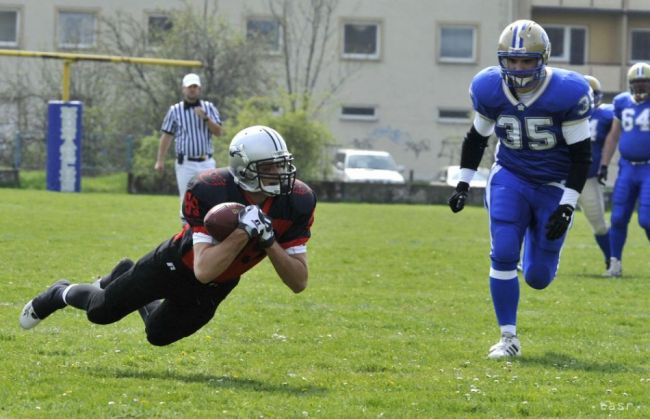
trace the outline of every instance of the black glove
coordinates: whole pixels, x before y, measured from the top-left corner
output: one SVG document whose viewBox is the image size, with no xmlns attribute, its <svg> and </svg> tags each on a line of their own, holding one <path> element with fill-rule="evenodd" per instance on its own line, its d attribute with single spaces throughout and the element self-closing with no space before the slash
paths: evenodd
<svg viewBox="0 0 650 419">
<path fill-rule="evenodd" d="M 571 205 L 565 204 L 558 206 L 556 210 L 551 214 L 545 227 L 546 231 L 546 238 L 549 240 L 556 240 L 563 236 L 569 226 L 574 209 Z"/>
<path fill-rule="evenodd" d="M 597 179 L 600 184 L 604 186 L 606 182 L 608 175 L 608 166 L 606 165 L 601 165 L 599 170 Z"/>
<path fill-rule="evenodd" d="M 275 237 L 271 219 L 265 214 L 261 213 L 260 220 L 263 224 L 263 228 L 260 234 L 258 241 L 258 247 L 261 249 L 266 249 L 270 247 L 275 241 Z"/>
<path fill-rule="evenodd" d="M 448 202 L 452 212 L 456 213 L 460 211 L 464 208 L 466 200 L 468 195 L 469 183 L 461 181 L 457 184 L 455 193 L 449 197 Z"/>
</svg>

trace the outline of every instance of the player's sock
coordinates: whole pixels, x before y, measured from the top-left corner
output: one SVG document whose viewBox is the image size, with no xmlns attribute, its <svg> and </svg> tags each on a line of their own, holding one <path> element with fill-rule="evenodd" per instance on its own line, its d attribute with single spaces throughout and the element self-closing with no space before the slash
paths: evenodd
<svg viewBox="0 0 650 419">
<path fill-rule="evenodd" d="M 501 325 L 500 327 L 501 333 L 502 335 L 507 334 L 509 333 L 510 335 L 515 336 L 517 335 L 516 330 L 516 325 L 512 324 L 513 325 Z"/>
<path fill-rule="evenodd" d="M 99 289 L 91 284 L 72 284 L 64 292 L 63 298 L 66 304 L 87 311 L 91 301 L 96 295 L 104 292 L 103 290 Z"/>
<path fill-rule="evenodd" d="M 516 325 L 517 310 L 519 298 L 519 283 L 515 270 L 511 272 L 497 271 L 491 269 L 490 276 L 490 289 L 497 319 L 500 326 L 505 325 Z M 513 277 L 506 279 L 499 279 L 512 275 Z"/>
<path fill-rule="evenodd" d="M 611 256 L 609 230 L 608 232 L 602 235 L 595 235 L 595 239 L 598 245 L 603 253 L 604 257 L 605 257 L 606 265 L 610 263 L 609 262 Z"/>
<path fill-rule="evenodd" d="M 627 226 L 620 227 L 612 224 L 609 231 L 610 239 L 610 250 L 611 254 L 610 256 L 620 260 L 622 259 L 622 253 L 627 236 Z"/>
<path fill-rule="evenodd" d="M 44 319 L 56 310 L 63 308 L 66 306 L 65 300 L 62 299 L 62 295 L 69 286 L 69 281 L 62 279 L 56 282 L 45 291 L 40 294 L 32 300 L 32 305 L 35 312 L 39 319 Z"/>
</svg>

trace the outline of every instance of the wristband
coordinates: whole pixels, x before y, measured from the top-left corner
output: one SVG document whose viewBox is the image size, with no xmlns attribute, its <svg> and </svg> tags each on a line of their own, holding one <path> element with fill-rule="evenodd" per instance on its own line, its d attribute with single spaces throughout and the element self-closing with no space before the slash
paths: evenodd
<svg viewBox="0 0 650 419">
<path fill-rule="evenodd" d="M 577 204 L 578 199 L 580 195 L 580 193 L 573 189 L 569 188 L 564 188 L 563 194 L 558 205 L 569 205 L 573 208 L 575 208 Z"/>
</svg>

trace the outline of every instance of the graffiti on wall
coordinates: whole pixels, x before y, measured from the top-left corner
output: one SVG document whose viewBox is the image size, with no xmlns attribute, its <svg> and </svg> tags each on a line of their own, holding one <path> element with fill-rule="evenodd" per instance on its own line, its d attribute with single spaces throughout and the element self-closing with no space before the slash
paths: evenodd
<svg viewBox="0 0 650 419">
<path fill-rule="evenodd" d="M 405 150 L 413 153 L 416 159 L 424 152 L 431 150 L 431 140 L 427 138 L 416 140 L 409 132 L 389 126 L 375 128 L 364 139 L 355 138 L 352 142 L 354 147 L 364 149 L 373 149 L 375 144 L 382 140 L 386 140 L 392 144 L 400 146 Z"/>
</svg>

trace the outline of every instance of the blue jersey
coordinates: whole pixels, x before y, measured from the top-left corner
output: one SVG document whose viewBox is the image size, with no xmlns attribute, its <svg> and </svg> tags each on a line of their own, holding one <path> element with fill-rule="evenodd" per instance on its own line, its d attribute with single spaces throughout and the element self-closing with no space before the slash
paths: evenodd
<svg viewBox="0 0 650 419">
<path fill-rule="evenodd" d="M 614 115 L 614 106 L 610 104 L 602 104 L 593 110 L 590 120 L 591 146 L 592 154 L 592 163 L 587 177 L 593 177 L 597 176 L 599 170 L 602 153 L 602 150 L 606 137 L 610 130 Z"/>
<path fill-rule="evenodd" d="M 622 157 L 627 160 L 632 161 L 646 161 L 650 160 L 650 99 L 640 103 L 635 102 L 629 92 L 625 92 L 618 95 L 614 98 L 614 109 L 615 117 L 621 122 L 621 134 L 619 140 L 619 150 Z"/>
<path fill-rule="evenodd" d="M 533 96 L 520 102 L 503 82 L 500 68 L 495 66 L 484 69 L 475 76 L 470 87 L 470 91 L 475 111 L 495 123 L 495 133 L 499 141 L 495 161 L 513 173 L 535 184 L 542 184 L 566 180 L 571 162 L 567 143 L 562 130 L 563 124 L 583 121 L 590 116 L 592 109 L 592 102 L 587 81 L 580 74 L 560 69 L 547 67 L 547 75 Z"/>
</svg>

